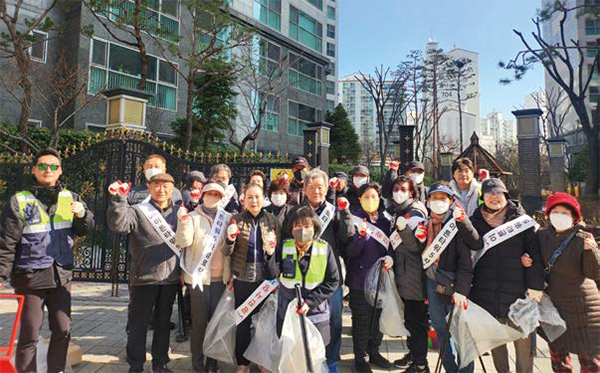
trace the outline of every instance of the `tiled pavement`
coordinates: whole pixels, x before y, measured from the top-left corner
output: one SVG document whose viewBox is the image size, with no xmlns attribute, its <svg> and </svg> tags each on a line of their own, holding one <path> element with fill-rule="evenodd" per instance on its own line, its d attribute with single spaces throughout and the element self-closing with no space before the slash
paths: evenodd
<svg viewBox="0 0 600 373">
<path fill-rule="evenodd" d="M 120 285 L 119 297 L 111 297 L 111 284 L 77 282 L 73 284 L 72 331 L 72 343 L 80 345 L 83 355 L 82 363 L 73 367 L 73 372 L 127 372 L 128 367 L 125 358 L 126 335 L 125 331 L 127 311 L 128 294 L 126 285 Z M 174 334 L 171 343 L 171 362 L 169 366 L 176 372 L 192 372 L 188 342 L 179 343 L 175 341 Z M 16 306 L 14 301 L 0 300 L 0 345 L 6 345 Z M 342 360 L 340 364 L 340 372 L 352 372 L 352 348 L 350 332 L 351 317 L 347 312 L 344 316 L 344 328 L 342 346 Z M 386 338 L 381 347 L 381 353 L 390 360 L 398 359 L 407 352 L 405 340 Z M 539 338 L 535 368 L 535 372 L 551 372 L 547 345 Z M 437 351 L 429 351 L 429 363 L 433 372 L 438 356 Z M 488 372 L 494 371 L 491 356 L 484 356 L 483 360 Z M 41 334 L 48 339 L 49 333 L 46 320 Z M 223 373 L 234 371 L 233 367 L 221 367 Z M 149 333 L 147 350 L 150 351 L 152 333 Z M 483 372 L 481 365 L 477 361 L 476 372 Z M 146 363 L 147 372 L 151 371 L 150 363 Z M 10 293 L 9 289 L 3 289 L 0 293 Z M 514 359 L 514 351 L 511 351 L 511 359 Z"/>
</svg>

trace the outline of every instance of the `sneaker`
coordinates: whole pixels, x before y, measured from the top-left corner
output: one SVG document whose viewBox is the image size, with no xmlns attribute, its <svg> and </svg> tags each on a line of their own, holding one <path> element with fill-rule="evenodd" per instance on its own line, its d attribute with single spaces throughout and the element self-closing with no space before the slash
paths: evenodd
<svg viewBox="0 0 600 373">
<path fill-rule="evenodd" d="M 142 369 L 139 369 L 129 368 L 128 373 L 144 373 L 143 367 Z"/>
<path fill-rule="evenodd" d="M 368 362 L 363 358 L 361 359 L 355 359 L 354 366 L 354 368 L 357 372 L 362 373 L 372 373 L 372 371 Z"/>
<path fill-rule="evenodd" d="M 404 355 L 404 357 L 400 359 L 394 361 L 393 363 L 396 368 L 401 368 L 399 369 L 408 368 L 413 362 L 412 356 L 409 352 L 408 354 Z"/>
<path fill-rule="evenodd" d="M 426 365 L 424 365 L 420 366 L 415 363 L 411 364 L 403 373 L 430 373 L 430 370 L 428 366 Z"/>
<path fill-rule="evenodd" d="M 370 365 L 373 365 L 383 369 L 388 370 L 393 366 L 386 358 L 381 355 L 379 351 L 373 351 L 373 352 L 369 354 L 369 361 Z"/>
<path fill-rule="evenodd" d="M 160 365 L 153 365 L 153 372 L 156 373 L 173 373 L 173 371 L 169 369 L 167 365 L 166 364 L 162 364 Z"/>
<path fill-rule="evenodd" d="M 339 373 L 338 368 L 338 367 L 337 363 L 331 363 L 333 364 L 328 364 L 328 367 L 329 373 Z"/>
</svg>

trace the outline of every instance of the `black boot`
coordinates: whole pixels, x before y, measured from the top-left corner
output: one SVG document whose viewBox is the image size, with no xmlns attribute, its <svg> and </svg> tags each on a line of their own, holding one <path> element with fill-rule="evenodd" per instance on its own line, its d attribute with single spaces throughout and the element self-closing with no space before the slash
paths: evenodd
<svg viewBox="0 0 600 373">
<path fill-rule="evenodd" d="M 372 371 L 368 362 L 363 358 L 356 358 L 354 362 L 354 368 L 357 372 L 362 373 L 372 373 Z"/>
<path fill-rule="evenodd" d="M 386 358 L 382 356 L 378 350 L 374 350 L 369 353 L 369 361 L 370 365 L 373 365 L 383 369 L 388 370 L 393 366 Z"/>
</svg>

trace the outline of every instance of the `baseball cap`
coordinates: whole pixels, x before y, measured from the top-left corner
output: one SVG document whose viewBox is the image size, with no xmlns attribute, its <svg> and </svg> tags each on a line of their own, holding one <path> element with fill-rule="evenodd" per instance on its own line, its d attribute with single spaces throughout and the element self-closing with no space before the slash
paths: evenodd
<svg viewBox="0 0 600 373">
<path fill-rule="evenodd" d="M 339 179 L 342 179 L 347 180 L 347 178 L 348 178 L 346 173 L 342 172 L 335 172 L 333 176 Z"/>
<path fill-rule="evenodd" d="M 446 194 L 450 197 L 453 198 L 454 196 L 454 192 L 447 186 L 442 184 L 437 184 L 431 185 L 427 193 L 428 198 L 431 194 L 438 192 L 442 192 Z"/>
<path fill-rule="evenodd" d="M 351 172 L 351 175 L 359 174 L 363 174 L 364 175 L 369 176 L 369 171 L 367 167 L 360 165 L 358 165 L 353 168 Z"/>
<path fill-rule="evenodd" d="M 420 169 L 424 171 L 425 169 L 424 165 L 422 162 L 418 161 L 411 161 L 408 166 L 407 169 L 407 170 Z"/>
<path fill-rule="evenodd" d="M 493 192 L 500 193 L 504 193 L 508 195 L 508 191 L 504 183 L 500 179 L 496 178 L 491 178 L 484 181 L 481 188 L 482 194 L 482 196 L 487 193 Z"/>
</svg>

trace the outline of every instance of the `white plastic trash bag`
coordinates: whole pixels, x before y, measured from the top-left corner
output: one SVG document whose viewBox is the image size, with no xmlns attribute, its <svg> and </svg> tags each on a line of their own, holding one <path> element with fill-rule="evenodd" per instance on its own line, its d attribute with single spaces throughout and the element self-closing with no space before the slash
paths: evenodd
<svg viewBox="0 0 600 373">
<path fill-rule="evenodd" d="M 558 311 L 551 301 L 550 297 L 545 292 L 539 305 L 540 316 L 539 321 L 541 327 L 549 342 L 552 342 L 562 335 L 567 330 L 566 322 L 561 317 Z"/>
<path fill-rule="evenodd" d="M 382 279 L 383 283 L 381 288 L 386 289 L 383 293 L 380 288 L 380 297 L 382 300 L 382 310 L 379 322 L 380 330 L 382 333 L 392 337 L 409 336 L 410 332 L 406 328 L 404 322 L 404 305 L 400 297 L 397 289 L 395 285 L 394 275 L 393 271 L 389 270 L 382 273 Z"/>
<path fill-rule="evenodd" d="M 207 326 L 203 346 L 204 355 L 225 363 L 236 365 L 235 350 L 235 341 L 236 327 L 234 315 L 235 315 L 235 305 L 233 289 L 227 287 L 222 296 Z"/>
<path fill-rule="evenodd" d="M 513 323 L 523 331 L 523 338 L 525 338 L 535 331 L 538 326 L 539 326 L 540 312 L 537 301 L 527 298 L 520 298 L 510 305 L 508 316 Z"/>
<path fill-rule="evenodd" d="M 277 335 L 277 331 L 276 327 L 278 302 L 277 293 L 273 293 L 268 297 L 257 316 L 254 336 L 249 346 L 245 352 L 244 357 L 260 366 L 267 368 L 270 372 L 276 372 L 278 367 L 279 361 L 280 341 Z"/>
<path fill-rule="evenodd" d="M 484 353 L 497 347 L 514 341 L 522 338 L 522 333 L 514 328 L 500 323 L 494 317 L 481 307 L 469 300 L 468 308 L 465 310 L 461 307 L 455 306 L 450 328 L 450 332 L 455 342 L 461 362 L 461 369 L 465 367 Z"/>
<path fill-rule="evenodd" d="M 278 366 L 277 372 L 306 372 L 307 370 L 300 320 L 300 315 L 296 313 L 297 300 L 295 297 L 289 304 L 286 312 L 282 328 L 281 339 L 280 360 Z M 319 331 L 306 316 L 305 321 L 308 344 L 310 348 L 311 362 L 313 366 L 313 372 L 321 372 L 326 358 L 323 340 Z"/>
</svg>

